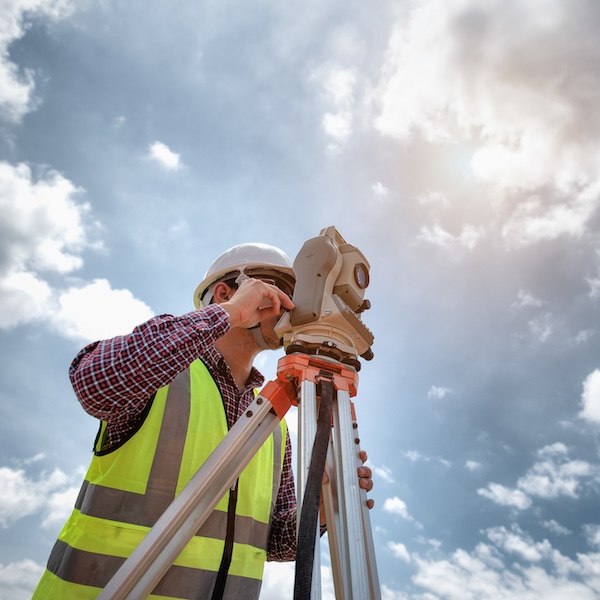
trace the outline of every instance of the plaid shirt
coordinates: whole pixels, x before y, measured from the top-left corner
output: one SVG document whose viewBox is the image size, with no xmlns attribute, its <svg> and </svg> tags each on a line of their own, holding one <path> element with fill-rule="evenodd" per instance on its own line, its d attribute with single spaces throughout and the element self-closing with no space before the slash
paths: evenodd
<svg viewBox="0 0 600 600">
<path fill-rule="evenodd" d="M 215 347 L 215 341 L 230 330 L 227 311 L 214 304 L 178 317 L 167 315 L 158 316 L 135 328 L 130 334 L 92 343 L 80 351 L 70 366 L 69 375 L 75 392 L 85 411 L 108 424 L 104 448 L 108 448 L 117 444 L 136 428 L 141 414 L 155 391 L 168 384 L 197 358 L 201 359 L 208 369 L 221 392 L 228 421 L 229 428 L 254 400 L 254 389 L 263 385 L 264 377 L 253 367 L 245 389 L 238 390 L 228 365 Z M 292 466 L 291 444 L 288 434 L 280 488 L 272 521 L 267 560 L 286 561 L 295 560 L 296 542 L 296 498 Z"/>
</svg>

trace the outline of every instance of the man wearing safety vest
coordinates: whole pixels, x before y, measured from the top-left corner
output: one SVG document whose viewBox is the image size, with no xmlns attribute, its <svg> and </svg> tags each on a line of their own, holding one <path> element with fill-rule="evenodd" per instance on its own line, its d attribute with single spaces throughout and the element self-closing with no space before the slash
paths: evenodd
<svg viewBox="0 0 600 600">
<path fill-rule="evenodd" d="M 100 420 L 94 455 L 73 510 L 52 551 L 33 599 L 86 600 L 96 597 L 253 400 L 264 379 L 252 364 L 259 352 L 282 346 L 274 328 L 283 310 L 291 310 L 295 280 L 291 261 L 282 250 L 265 244 L 240 244 L 224 252 L 211 266 L 194 294 L 195 310 L 182 316 L 160 315 L 135 328 L 130 334 L 89 344 L 75 357 L 69 372 L 74 391 L 85 410 Z M 256 599 L 259 595 L 265 560 L 288 561 L 296 559 L 296 504 L 289 435 L 283 420 L 238 478 L 237 485 L 226 494 L 154 590 L 150 598 Z M 372 489 L 371 470 L 364 465 L 358 469 L 360 487 Z"/>
</svg>

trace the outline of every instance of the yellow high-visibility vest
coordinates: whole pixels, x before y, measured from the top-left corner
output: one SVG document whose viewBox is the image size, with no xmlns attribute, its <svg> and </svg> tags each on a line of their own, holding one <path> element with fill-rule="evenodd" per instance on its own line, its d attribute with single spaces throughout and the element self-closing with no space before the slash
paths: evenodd
<svg viewBox="0 0 600 600">
<path fill-rule="evenodd" d="M 140 428 L 123 444 L 106 452 L 101 451 L 106 424 L 102 423 L 96 443 L 95 453 L 76 502 L 74 511 L 62 530 L 50 556 L 47 567 L 34 594 L 33 599 L 86 600 L 96 598 L 118 569 L 227 433 L 228 427 L 221 395 L 208 370 L 200 360 L 196 360 L 169 385 L 158 390 Z M 233 547 L 224 598 L 256 598 L 259 592 L 266 556 L 270 518 L 276 502 L 285 451 L 286 428 L 283 419 L 238 478 Z M 210 598 L 222 560 L 227 530 L 229 491 L 223 498 L 157 586 L 150 598 Z"/>
</svg>

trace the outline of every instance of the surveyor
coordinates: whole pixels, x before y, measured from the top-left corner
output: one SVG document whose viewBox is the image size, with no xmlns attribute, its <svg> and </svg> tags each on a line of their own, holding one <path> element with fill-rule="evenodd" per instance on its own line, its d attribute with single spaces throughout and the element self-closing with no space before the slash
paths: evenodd
<svg viewBox="0 0 600 600">
<path fill-rule="evenodd" d="M 78 599 L 95 598 L 253 400 L 264 379 L 252 364 L 262 350 L 280 348 L 281 341 L 273 330 L 283 311 L 293 309 L 292 297 L 295 281 L 291 261 L 282 250 L 265 244 L 248 243 L 226 250 L 211 266 L 194 294 L 195 310 L 181 316 L 160 315 L 136 327 L 130 334 L 92 343 L 79 352 L 68 371 L 76 395 L 85 410 L 100 421 L 92 461 L 73 510 L 52 551 L 33 599 Z M 290 441 L 284 419 L 241 474 L 234 488 L 226 494 L 157 586 L 151 597 L 258 599 L 265 560 L 294 561 L 296 548 L 296 501 Z M 372 487 L 371 470 L 364 465 L 358 469 L 359 485 L 369 491 Z"/>
</svg>

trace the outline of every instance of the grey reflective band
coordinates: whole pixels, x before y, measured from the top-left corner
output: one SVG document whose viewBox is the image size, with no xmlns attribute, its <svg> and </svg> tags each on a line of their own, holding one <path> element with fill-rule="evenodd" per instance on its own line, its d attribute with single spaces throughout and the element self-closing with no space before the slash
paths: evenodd
<svg viewBox="0 0 600 600">
<path fill-rule="evenodd" d="M 48 562 L 48 570 L 61 579 L 72 583 L 100 588 L 104 588 L 125 559 L 111 556 L 97 554 L 73 548 L 59 540 L 54 546 Z M 178 566 L 172 566 L 155 588 L 153 594 L 183 598 L 209 598 L 217 576 L 216 572 Z M 228 574 L 225 597 L 229 599 L 254 600 L 258 597 L 261 584 L 260 580 Z"/>
<path fill-rule="evenodd" d="M 89 516 L 107 520 L 114 520 L 117 513 L 120 522 L 147 527 L 151 528 L 165 510 L 158 510 L 159 503 L 153 504 L 153 498 L 144 495 L 91 484 L 85 481 L 75 506 L 81 513 Z M 236 515 L 235 542 L 247 544 L 266 550 L 269 525 L 244 516 Z M 209 516 L 195 535 L 216 539 L 224 539 L 227 522 L 227 512 L 215 510 Z"/>
</svg>

